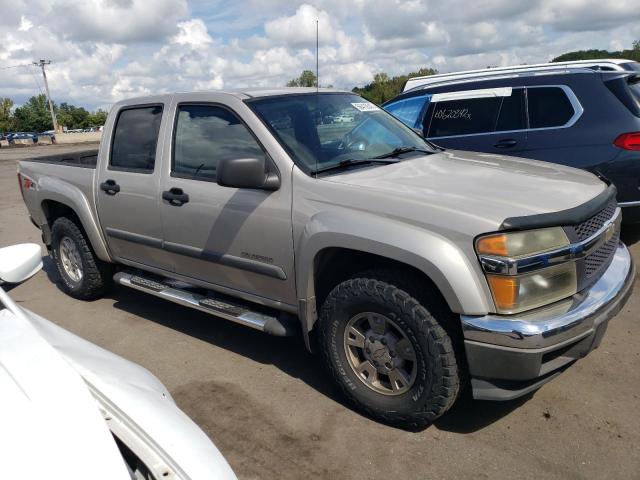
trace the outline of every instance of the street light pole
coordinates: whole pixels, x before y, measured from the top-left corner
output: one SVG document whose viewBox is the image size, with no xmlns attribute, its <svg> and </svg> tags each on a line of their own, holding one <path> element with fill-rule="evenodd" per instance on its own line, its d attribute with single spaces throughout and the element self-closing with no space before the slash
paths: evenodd
<svg viewBox="0 0 640 480">
<path fill-rule="evenodd" d="M 39 62 L 33 62 L 34 65 L 41 67 L 43 76 L 46 93 L 48 101 L 54 129 L 55 132 L 58 133 L 58 126 L 53 104 L 50 93 L 46 74 L 45 69 L 45 65 L 48 65 L 52 62 L 49 60 L 40 59 Z"/>
</svg>

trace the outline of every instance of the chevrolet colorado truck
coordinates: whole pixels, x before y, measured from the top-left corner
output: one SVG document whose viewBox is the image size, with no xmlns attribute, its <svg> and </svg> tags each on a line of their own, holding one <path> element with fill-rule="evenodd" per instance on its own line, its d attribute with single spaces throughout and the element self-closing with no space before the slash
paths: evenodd
<svg viewBox="0 0 640 480">
<path fill-rule="evenodd" d="M 275 335 L 300 333 L 309 349 L 320 351 L 329 371 L 350 401 L 370 416 L 397 426 L 416 427 L 428 424 L 448 410 L 466 385 L 477 399 L 507 400 L 532 392 L 599 345 L 609 320 L 621 309 L 630 294 L 636 273 L 629 252 L 619 239 L 620 210 L 615 201 L 615 189 L 589 172 L 542 162 L 438 148 L 376 106 L 350 92 L 319 89 L 277 89 L 159 95 L 122 101 L 111 108 L 99 150 L 19 162 L 18 179 L 28 210 L 58 268 L 64 291 L 79 299 L 95 299 L 115 283 Z"/>
</svg>

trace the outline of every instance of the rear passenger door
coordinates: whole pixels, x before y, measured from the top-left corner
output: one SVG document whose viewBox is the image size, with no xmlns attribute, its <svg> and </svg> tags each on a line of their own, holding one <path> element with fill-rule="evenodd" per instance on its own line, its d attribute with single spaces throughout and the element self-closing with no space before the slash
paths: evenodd
<svg viewBox="0 0 640 480">
<path fill-rule="evenodd" d="M 122 107 L 109 131 L 113 132 L 110 143 L 103 141 L 100 151 L 101 156 L 98 165 L 96 193 L 98 216 L 112 254 L 118 260 L 167 270 L 171 267 L 166 260 L 166 256 L 160 248 L 163 235 L 158 196 L 161 169 L 159 164 L 162 152 L 162 142 L 157 141 L 162 135 L 164 102 Z"/>
<path fill-rule="evenodd" d="M 524 88 L 499 88 L 434 94 L 431 99 L 431 104 L 424 119 L 424 132 L 426 137 L 438 145 L 447 148 L 493 153 L 515 154 L 524 150 L 527 142 L 525 101 Z"/>
<path fill-rule="evenodd" d="M 576 96 L 568 86 L 562 85 L 527 86 L 527 97 L 529 124 L 527 147 L 523 153 L 524 157 L 563 164 L 581 168 L 589 168 L 609 157 L 608 151 L 603 155 L 597 149 L 602 148 L 594 137 L 586 138 L 584 131 L 578 127 L 571 128 L 579 119 L 582 114 L 583 109 Z M 607 144 L 604 148 L 609 149 L 611 144 Z"/>
</svg>

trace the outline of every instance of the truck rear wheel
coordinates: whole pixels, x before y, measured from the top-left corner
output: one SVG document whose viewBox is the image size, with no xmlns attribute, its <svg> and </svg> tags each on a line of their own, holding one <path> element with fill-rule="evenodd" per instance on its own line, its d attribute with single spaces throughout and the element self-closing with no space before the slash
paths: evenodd
<svg viewBox="0 0 640 480">
<path fill-rule="evenodd" d="M 73 297 L 85 300 L 98 298 L 108 290 L 112 283 L 113 270 L 111 265 L 98 259 L 92 249 L 81 228 L 72 220 L 66 217 L 60 217 L 53 223 L 51 236 L 52 255 L 61 278 L 61 284 L 63 291 Z"/>
<path fill-rule="evenodd" d="M 431 423 L 447 411 L 456 400 L 460 387 L 459 369 L 451 339 L 444 329 L 424 304 L 399 287 L 402 281 L 394 282 L 384 274 L 368 273 L 342 282 L 331 291 L 321 309 L 318 332 L 321 349 L 326 365 L 349 400 L 359 409 L 380 421 L 405 428 L 421 428 Z"/>
</svg>

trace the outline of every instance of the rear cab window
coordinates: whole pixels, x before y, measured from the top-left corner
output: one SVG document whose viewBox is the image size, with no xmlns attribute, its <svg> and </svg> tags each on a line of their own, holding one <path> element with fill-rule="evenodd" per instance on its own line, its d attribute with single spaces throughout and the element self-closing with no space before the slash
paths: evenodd
<svg viewBox="0 0 640 480">
<path fill-rule="evenodd" d="M 109 170 L 121 170 L 139 173 L 152 173 L 154 169 L 157 143 L 163 109 L 161 105 L 149 105 L 137 107 L 125 107 L 118 114 L 114 130 L 109 166 Z"/>
</svg>

